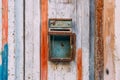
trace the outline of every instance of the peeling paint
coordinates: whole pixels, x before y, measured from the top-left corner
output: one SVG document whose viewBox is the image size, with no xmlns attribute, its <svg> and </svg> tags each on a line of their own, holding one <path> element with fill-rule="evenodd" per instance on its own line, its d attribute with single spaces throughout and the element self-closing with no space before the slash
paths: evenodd
<svg viewBox="0 0 120 80">
<path fill-rule="evenodd" d="M 8 78 L 8 44 L 5 44 L 4 47 L 4 49 L 2 53 L 2 68 L 3 72 L 2 73 L 2 77 L 3 79 L 1 80 L 7 80 Z"/>
<path fill-rule="evenodd" d="M 0 64 L 0 80 L 8 80 L 8 44 L 5 44 L 2 52 L 2 64 Z"/>
</svg>

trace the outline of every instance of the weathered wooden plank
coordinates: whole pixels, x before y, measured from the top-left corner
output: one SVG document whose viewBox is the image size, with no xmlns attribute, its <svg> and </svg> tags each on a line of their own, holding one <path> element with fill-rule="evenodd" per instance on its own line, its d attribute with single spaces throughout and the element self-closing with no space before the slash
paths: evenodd
<svg viewBox="0 0 120 80">
<path fill-rule="evenodd" d="M 104 22 L 103 29 L 104 45 L 104 80 L 115 80 L 114 69 L 114 55 L 113 57 L 114 53 L 114 13 L 115 1 L 113 0 L 104 0 L 104 14 L 103 18 Z"/>
<path fill-rule="evenodd" d="M 2 74 L 2 0 L 0 0 L 0 77 Z"/>
<path fill-rule="evenodd" d="M 15 11 L 14 10 L 15 14 L 14 12 L 15 16 L 15 64 L 14 62 L 15 66 L 15 80 L 24 80 L 24 61 L 23 63 L 24 59 L 24 55 L 25 57 L 24 52 L 24 41 L 23 43 L 24 39 L 23 40 L 24 36 L 24 33 L 23 35 L 24 28 L 23 30 L 24 26 L 23 24 L 24 24 L 23 16 L 24 18 L 23 13 L 24 15 L 23 11 L 24 7 L 23 2 L 23 0 L 15 0 L 14 5 L 15 9 L 14 7 Z"/>
<path fill-rule="evenodd" d="M 8 32 L 8 43 L 9 47 L 8 54 L 9 52 L 8 57 L 8 72 L 9 76 L 8 74 L 8 80 L 15 80 L 15 51 L 14 53 L 15 49 L 15 21 L 14 8 L 14 0 L 8 0 L 8 12 L 9 10 L 8 15 L 8 23 L 9 27 Z"/>
<path fill-rule="evenodd" d="M 114 36 L 115 42 L 115 52 L 114 56 L 115 66 L 115 77 L 116 79 L 114 80 L 120 80 L 120 74 L 119 76 L 120 72 L 120 0 L 115 0 L 115 38 Z"/>
<path fill-rule="evenodd" d="M 89 12 L 89 4 L 90 4 L 89 0 L 83 0 L 83 1 L 80 0 L 79 3 L 81 1 L 81 10 L 82 10 L 81 13 L 81 39 L 82 43 L 81 41 L 82 53 L 82 62 L 83 76 L 83 80 L 89 80 L 89 51 L 90 53 L 89 48 L 90 50 L 89 45 L 89 23 L 90 25 L 89 20 L 90 20 L 89 17 L 90 17 Z M 79 4 L 77 1 L 78 5 L 79 5 Z"/>
<path fill-rule="evenodd" d="M 24 54 L 25 58 L 25 80 L 33 80 L 33 66 L 34 52 L 34 35 L 33 37 L 34 33 L 34 23 L 33 18 L 34 20 L 33 14 L 34 16 L 33 11 L 34 11 L 33 8 L 34 10 L 33 4 L 34 6 L 34 1 L 32 0 L 25 0 L 25 56 Z"/>
<path fill-rule="evenodd" d="M 34 22 L 34 28 L 33 26 L 34 30 L 33 29 L 34 32 L 34 43 L 33 41 L 34 45 L 34 52 L 33 65 L 33 80 L 40 80 L 40 17 L 41 19 L 40 14 L 40 0 L 34 0 L 34 5 L 33 3 L 34 7 L 33 5 L 34 9 L 34 14 L 33 12 L 34 18 L 34 20 L 33 18 Z"/>
<path fill-rule="evenodd" d="M 90 43 L 90 49 L 89 62 L 89 80 L 94 80 L 94 53 L 95 47 L 93 46 L 95 45 L 94 42 L 95 35 L 94 37 L 95 29 L 95 0 L 90 0 L 90 29 L 89 27 L 90 31 L 89 35 L 90 41 L 89 45 Z"/>
<path fill-rule="evenodd" d="M 82 14 L 83 10 L 84 10 L 82 6 L 83 6 L 83 2 L 79 0 L 76 0 L 76 25 L 75 29 L 76 37 L 76 47 L 77 51 L 76 49 L 77 53 L 76 55 L 77 61 L 77 80 L 84 80 L 83 77 L 84 79 L 83 75 L 84 77 L 84 73 L 83 70 L 84 72 L 83 68 L 84 70 L 83 66 L 83 62 L 84 64 L 83 59 L 84 58 L 82 52 L 82 26 L 84 26 L 82 22 L 83 20 Z"/>
<path fill-rule="evenodd" d="M 40 0 L 26 0 L 25 3 L 25 79 L 34 80 L 40 80 Z"/>
<path fill-rule="evenodd" d="M 101 79 L 104 80 L 102 79 L 109 80 L 114 80 L 115 76 L 114 75 L 114 68 L 113 61 L 114 45 L 114 1 L 107 1 L 104 0 L 100 1 L 96 1 L 96 35 L 95 33 L 96 41 L 96 48 L 95 52 L 96 50 L 95 58 L 96 56 L 95 63 L 96 64 L 95 66 L 96 70 L 95 68 L 95 80 Z"/>
<path fill-rule="evenodd" d="M 104 49 L 103 34 L 103 10 L 104 0 L 96 0 L 95 3 L 95 10 L 96 8 L 95 13 L 96 11 L 95 16 L 96 14 L 95 21 L 96 19 L 95 28 L 95 80 L 104 80 L 104 73 L 103 75 L 104 71 L 104 61 L 103 63 L 104 59 Z"/>
<path fill-rule="evenodd" d="M 2 74 L 0 75 L 0 79 L 5 80 L 9 79 L 8 78 L 8 1 L 6 0 L 2 0 L 2 62 L 1 69 L 2 67 L 1 71 L 2 69 Z"/>
<path fill-rule="evenodd" d="M 40 62 L 41 66 L 41 80 L 48 80 L 48 61 L 47 63 L 48 59 L 48 36 L 47 38 L 48 34 L 48 0 L 41 0 L 41 45 L 40 43 L 41 52 L 40 50 L 41 57 L 40 61 L 41 59 L 41 64 Z"/>
</svg>

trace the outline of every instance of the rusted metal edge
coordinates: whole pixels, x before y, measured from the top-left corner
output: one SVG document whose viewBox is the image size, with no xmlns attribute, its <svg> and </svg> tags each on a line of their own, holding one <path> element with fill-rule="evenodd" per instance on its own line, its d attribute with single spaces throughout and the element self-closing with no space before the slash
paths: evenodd
<svg viewBox="0 0 120 80">
<path fill-rule="evenodd" d="M 72 18 L 49 18 L 49 20 L 61 21 L 72 21 Z"/>
<path fill-rule="evenodd" d="M 76 47 L 76 37 L 75 33 L 67 32 L 68 33 L 64 32 L 48 32 L 49 37 L 48 35 L 49 41 L 48 42 L 49 48 L 48 46 L 49 57 L 48 57 L 50 61 L 57 62 L 69 62 L 75 59 Z M 70 44 L 72 45 L 72 49 L 70 53 L 71 54 L 70 58 L 64 59 L 62 59 L 50 58 L 50 35 L 65 35 L 70 36 Z"/>
</svg>

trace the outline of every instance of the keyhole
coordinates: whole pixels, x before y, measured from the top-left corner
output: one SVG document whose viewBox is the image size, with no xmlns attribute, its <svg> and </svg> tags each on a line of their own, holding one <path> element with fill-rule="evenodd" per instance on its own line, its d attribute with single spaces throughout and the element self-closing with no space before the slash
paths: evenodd
<svg viewBox="0 0 120 80">
<path fill-rule="evenodd" d="M 54 21 L 52 22 L 50 23 L 54 25 L 56 24 L 56 21 Z"/>
</svg>

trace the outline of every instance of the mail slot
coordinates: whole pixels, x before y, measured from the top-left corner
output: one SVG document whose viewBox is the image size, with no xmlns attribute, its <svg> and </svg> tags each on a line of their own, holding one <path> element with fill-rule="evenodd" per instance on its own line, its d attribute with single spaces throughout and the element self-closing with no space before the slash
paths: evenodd
<svg viewBox="0 0 120 80">
<path fill-rule="evenodd" d="M 52 61 L 62 61 L 60 62 L 68 61 L 72 61 L 74 59 L 75 53 L 75 47 L 76 37 L 75 33 L 72 33 L 72 19 L 49 19 L 49 31 L 48 35 L 49 41 L 49 60 Z"/>
</svg>

